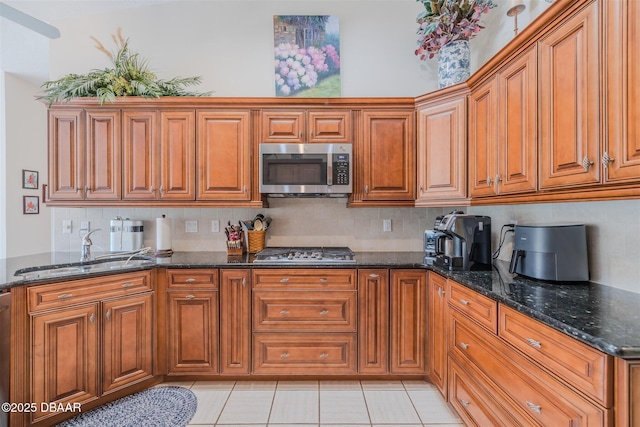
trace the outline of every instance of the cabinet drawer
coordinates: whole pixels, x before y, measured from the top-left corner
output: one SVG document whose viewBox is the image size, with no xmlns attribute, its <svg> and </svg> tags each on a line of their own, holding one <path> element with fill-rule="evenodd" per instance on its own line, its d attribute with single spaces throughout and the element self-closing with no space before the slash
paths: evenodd
<svg viewBox="0 0 640 427">
<path fill-rule="evenodd" d="M 54 308 L 74 304 L 149 291 L 152 287 L 150 277 L 151 271 L 106 276 L 89 279 L 77 280 L 47 285 L 33 286 L 28 288 L 28 306 L 30 312 Z"/>
<path fill-rule="evenodd" d="M 275 290 L 294 289 L 326 289 L 339 290 L 356 289 L 356 270 L 350 269 L 346 270 L 340 269 L 292 269 L 262 270 L 258 269 L 253 271 L 253 285 L 254 289 L 271 289 Z"/>
<path fill-rule="evenodd" d="M 611 407 L 613 396 L 613 385 L 610 381 L 613 377 L 613 358 L 597 350 L 516 311 L 501 304 L 499 310 L 499 335 L 507 342 L 545 367 L 554 372 L 584 393 L 593 398 L 605 407 Z"/>
<path fill-rule="evenodd" d="M 484 327 L 494 333 L 497 333 L 497 302 L 470 289 L 451 280 L 448 280 L 449 292 L 449 305 L 465 314 Z"/>
<path fill-rule="evenodd" d="M 282 330 L 317 330 L 335 332 L 356 332 L 356 291 L 317 291 L 295 292 L 263 291 L 254 291 L 253 298 L 253 329 L 257 331 Z"/>
<path fill-rule="evenodd" d="M 528 417 L 532 420 L 528 422 L 523 418 L 523 425 L 558 426 L 572 427 L 577 425 L 594 426 L 604 426 L 609 424 L 610 411 L 601 408 L 590 402 L 538 366 L 538 365 L 507 345 L 498 337 L 489 333 L 460 314 L 451 312 L 451 338 L 449 348 L 452 356 L 461 360 L 469 361 L 492 380 L 518 410 L 513 415 L 517 417 Z"/>
<path fill-rule="evenodd" d="M 180 289 L 184 288 L 195 289 L 218 289 L 218 269 L 171 269 L 167 270 L 168 286 L 169 289 Z"/>
<path fill-rule="evenodd" d="M 469 364 L 464 368 L 452 358 L 449 362 L 449 370 L 448 374 L 449 382 L 449 401 L 467 425 L 482 427 L 485 426 L 498 426 L 509 427 L 523 425 L 515 420 L 509 411 L 504 408 L 495 400 L 500 398 L 483 388 L 474 378 L 481 377 L 472 366 L 468 366 Z"/>
<path fill-rule="evenodd" d="M 357 369 L 356 344 L 356 334 L 314 334 L 256 333 L 253 337 L 253 347 L 254 351 L 253 364 L 253 373 L 262 374 L 334 375 L 355 374 Z"/>
</svg>

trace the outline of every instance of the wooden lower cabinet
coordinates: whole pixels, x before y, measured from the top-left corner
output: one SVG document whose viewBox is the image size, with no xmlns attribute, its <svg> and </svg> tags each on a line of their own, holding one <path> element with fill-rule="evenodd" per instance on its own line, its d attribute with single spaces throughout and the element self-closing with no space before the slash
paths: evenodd
<svg viewBox="0 0 640 427">
<path fill-rule="evenodd" d="M 636 427 L 640 425 L 640 359 L 626 360 L 617 358 L 615 365 L 616 372 L 615 377 L 616 384 L 615 385 L 616 392 L 615 396 L 615 427 Z"/>
<path fill-rule="evenodd" d="M 251 271 L 247 269 L 222 269 L 220 275 L 220 374 L 247 375 L 251 373 Z"/>
<path fill-rule="evenodd" d="M 447 352 L 447 319 L 448 307 L 446 295 L 447 291 L 447 279 L 433 272 L 428 272 L 428 318 L 427 351 L 429 379 L 439 390 L 446 400 L 447 394 L 447 365 L 448 361 Z"/>
<path fill-rule="evenodd" d="M 390 288 L 390 373 L 395 374 L 426 374 L 427 306 L 427 272 L 421 269 L 409 270 L 399 270 L 391 270 Z"/>
<path fill-rule="evenodd" d="M 358 372 L 362 374 L 388 374 L 389 345 L 389 271 L 385 269 L 359 269 L 358 275 Z"/>
</svg>

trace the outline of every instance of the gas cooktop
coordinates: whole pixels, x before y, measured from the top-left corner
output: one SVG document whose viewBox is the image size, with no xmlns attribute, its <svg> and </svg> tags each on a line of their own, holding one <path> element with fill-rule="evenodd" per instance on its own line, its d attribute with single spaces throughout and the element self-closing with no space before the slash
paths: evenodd
<svg viewBox="0 0 640 427">
<path fill-rule="evenodd" d="M 356 262 L 354 253 L 347 247 L 271 247 L 264 249 L 256 254 L 254 263 L 328 263 L 332 264 L 339 263 L 343 263 L 347 264 Z"/>
</svg>

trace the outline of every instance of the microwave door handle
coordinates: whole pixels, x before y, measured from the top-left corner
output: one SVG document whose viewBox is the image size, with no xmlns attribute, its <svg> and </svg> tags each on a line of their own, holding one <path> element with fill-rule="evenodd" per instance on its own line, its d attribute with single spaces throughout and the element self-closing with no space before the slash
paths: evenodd
<svg viewBox="0 0 640 427">
<path fill-rule="evenodd" d="M 327 185 L 329 186 L 333 185 L 333 161 L 332 156 L 331 154 L 327 154 Z"/>
</svg>

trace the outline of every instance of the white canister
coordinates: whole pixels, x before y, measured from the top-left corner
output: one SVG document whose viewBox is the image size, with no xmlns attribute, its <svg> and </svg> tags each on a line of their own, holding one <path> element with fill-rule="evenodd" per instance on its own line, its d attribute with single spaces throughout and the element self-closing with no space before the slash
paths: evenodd
<svg viewBox="0 0 640 427">
<path fill-rule="evenodd" d="M 110 252 L 126 252 L 140 250 L 143 246 L 144 239 L 143 235 L 144 231 L 143 221 L 139 220 L 121 219 L 117 218 L 110 221 Z"/>
</svg>

